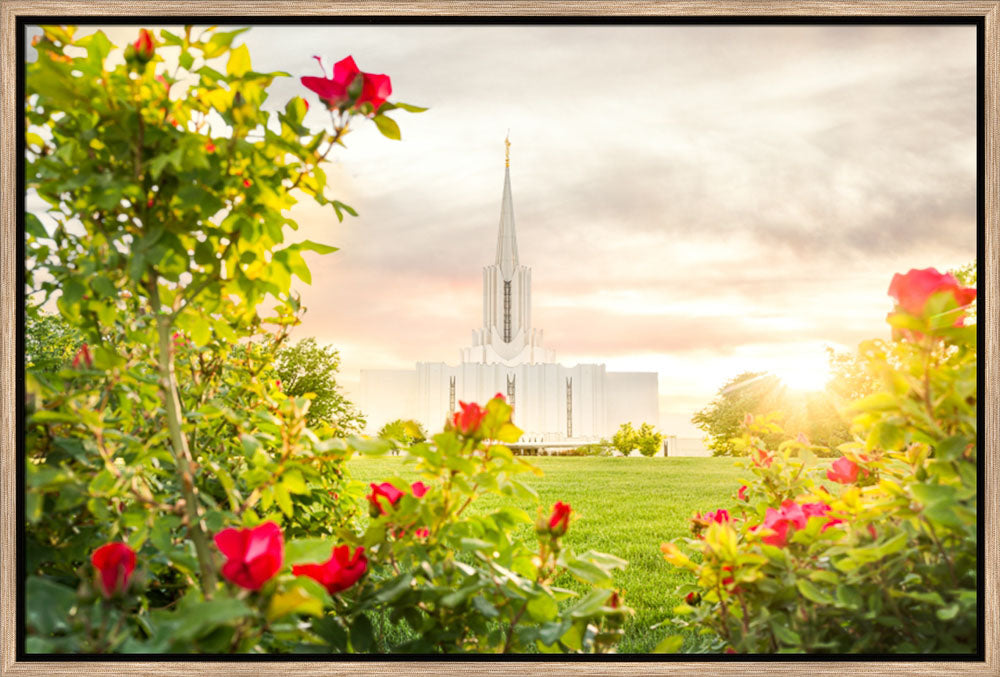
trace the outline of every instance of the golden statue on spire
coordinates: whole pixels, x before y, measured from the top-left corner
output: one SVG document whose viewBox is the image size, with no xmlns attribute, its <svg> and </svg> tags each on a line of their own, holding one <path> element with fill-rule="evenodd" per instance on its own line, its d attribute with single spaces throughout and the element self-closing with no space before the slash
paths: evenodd
<svg viewBox="0 0 1000 677">
<path fill-rule="evenodd" d="M 511 144 L 509 140 L 509 128 L 505 140 L 505 165 L 508 169 L 510 165 L 510 148 Z"/>
</svg>

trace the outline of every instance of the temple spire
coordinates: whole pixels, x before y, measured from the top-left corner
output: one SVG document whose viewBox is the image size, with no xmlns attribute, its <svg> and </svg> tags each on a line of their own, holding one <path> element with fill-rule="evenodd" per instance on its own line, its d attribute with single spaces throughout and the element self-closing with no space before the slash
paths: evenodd
<svg viewBox="0 0 1000 677">
<path fill-rule="evenodd" d="M 505 154 L 506 162 L 500 221 L 499 228 L 496 261 L 496 265 L 500 268 L 503 279 L 507 281 L 512 279 L 519 264 L 510 180 L 509 163 L 510 144 L 509 133 L 505 141 L 506 150 Z"/>
</svg>

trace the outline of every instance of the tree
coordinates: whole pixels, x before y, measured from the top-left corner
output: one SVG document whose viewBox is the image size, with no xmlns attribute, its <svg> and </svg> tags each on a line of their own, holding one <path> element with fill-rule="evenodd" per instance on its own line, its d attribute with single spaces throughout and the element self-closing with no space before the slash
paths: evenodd
<svg viewBox="0 0 1000 677">
<path fill-rule="evenodd" d="M 739 451 L 732 441 L 741 435 L 741 426 L 747 414 L 757 414 L 780 410 L 786 404 L 785 399 L 786 389 L 778 377 L 764 372 L 745 372 L 726 382 L 712 402 L 692 417 L 692 422 L 709 435 L 708 446 L 715 456 L 739 455 Z"/>
<path fill-rule="evenodd" d="M 24 343 L 26 368 L 38 374 L 53 373 L 69 365 L 74 355 L 84 340 L 82 334 L 58 315 L 49 314 L 35 309 L 30 309 L 26 316 Z"/>
<path fill-rule="evenodd" d="M 612 438 L 612 446 L 620 453 L 624 456 L 628 456 L 637 445 L 637 435 L 630 421 L 622 424 Z"/>
<path fill-rule="evenodd" d="M 398 419 L 387 423 L 378 431 L 377 436 L 383 439 L 398 441 L 407 446 L 417 443 L 424 442 L 427 438 L 426 432 L 418 422 L 410 420 Z"/>
<path fill-rule="evenodd" d="M 637 445 L 640 452 L 643 456 L 649 457 L 653 456 L 662 449 L 663 441 L 663 434 L 657 431 L 649 423 L 642 423 L 637 434 Z"/>
<path fill-rule="evenodd" d="M 319 346 L 314 338 L 310 337 L 278 351 L 274 367 L 274 374 L 280 382 L 281 390 L 290 397 L 298 397 L 311 394 L 313 398 L 305 418 L 310 426 L 326 423 L 335 429 L 337 436 L 360 432 L 365 427 L 365 418 L 343 394 L 336 380 L 336 376 L 340 366 L 339 352 L 330 346 Z"/>
</svg>

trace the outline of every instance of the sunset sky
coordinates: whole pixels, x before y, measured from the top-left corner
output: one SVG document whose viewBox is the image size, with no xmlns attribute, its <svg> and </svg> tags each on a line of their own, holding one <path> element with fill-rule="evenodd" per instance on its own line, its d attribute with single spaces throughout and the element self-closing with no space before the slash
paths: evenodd
<svg viewBox="0 0 1000 677">
<path fill-rule="evenodd" d="M 297 76 L 320 74 L 314 54 L 328 64 L 352 54 L 362 70 L 391 75 L 394 100 L 430 107 L 424 114 L 392 113 L 402 128 L 402 142 L 385 140 L 370 123 L 359 124 L 328 168 L 330 195 L 355 207 L 361 216 L 339 224 L 331 211 L 309 206 L 294 209 L 302 237 L 342 247 L 338 253 L 310 258 L 314 283 L 301 289 L 308 313 L 294 337 L 312 336 L 341 350 L 343 382 L 350 392 L 363 368 L 408 368 L 418 361 L 455 362 L 481 320 L 481 268 L 494 258 L 503 176 L 504 136 L 510 128 L 512 185 L 521 263 L 532 267 L 533 321 L 563 364 L 601 362 L 611 370 L 659 371 L 662 431 L 686 437 L 701 435 L 689 421 L 727 379 L 745 370 L 769 370 L 806 386 L 825 364 L 824 345 L 848 349 L 864 338 L 886 335 L 887 287 L 894 272 L 923 267 L 953 268 L 975 260 L 975 28 L 960 26 L 466 26 L 257 27 L 243 35 L 257 71 L 286 70 L 297 77 L 277 80 L 268 103 L 277 108 L 295 94 L 310 96 L 310 121 L 321 125 L 325 112 Z M 105 30 L 119 44 L 136 36 L 135 26 Z"/>
</svg>

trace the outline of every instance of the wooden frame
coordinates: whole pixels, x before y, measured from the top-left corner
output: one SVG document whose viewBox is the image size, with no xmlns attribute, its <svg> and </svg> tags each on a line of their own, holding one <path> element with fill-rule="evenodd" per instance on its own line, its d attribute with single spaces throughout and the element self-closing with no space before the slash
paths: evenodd
<svg viewBox="0 0 1000 677">
<path fill-rule="evenodd" d="M 573 15 L 828 16 L 977 16 L 985 19 L 985 248 L 980 322 L 985 325 L 985 362 L 980 373 L 985 382 L 985 512 L 985 662 L 888 662 L 879 664 L 823 661 L 800 662 L 748 661 L 706 664 L 695 662 L 564 662 L 560 663 L 424 661 L 409 663 L 371 661 L 297 662 L 292 669 L 303 675 L 391 674 L 434 675 L 453 672 L 474 675 L 544 672 L 555 675 L 606 674 L 685 674 L 708 671 L 721 675 L 756 673 L 771 675 L 874 673 L 900 675 L 1000 675 L 1000 589 L 997 564 L 1000 557 L 1000 434 L 1000 404 L 996 388 L 1000 367 L 997 357 L 1000 316 L 998 275 L 1000 226 L 998 134 L 1000 87 L 999 0 L 963 0 L 924 2 L 905 0 L 840 1 L 828 0 L 713 2 L 699 0 L 596 2 L 509 0 L 498 4 L 437 0 L 268 1 L 251 3 L 227 0 L 148 2 L 102 0 L 84 3 L 61 0 L 0 0 L 0 33 L 2 37 L 0 119 L 0 302 L 0 675 L 150 674 L 187 675 L 191 672 L 242 675 L 287 671 L 289 664 L 239 661 L 185 662 L 19 662 L 15 660 L 16 577 L 15 564 L 16 447 L 15 442 L 16 317 L 16 229 L 15 199 L 17 187 L 16 122 L 19 111 L 15 90 L 16 57 L 15 22 L 18 16 L 71 15 L 143 16 L 242 15 L 248 18 L 289 15 L 569 16 Z"/>
</svg>

